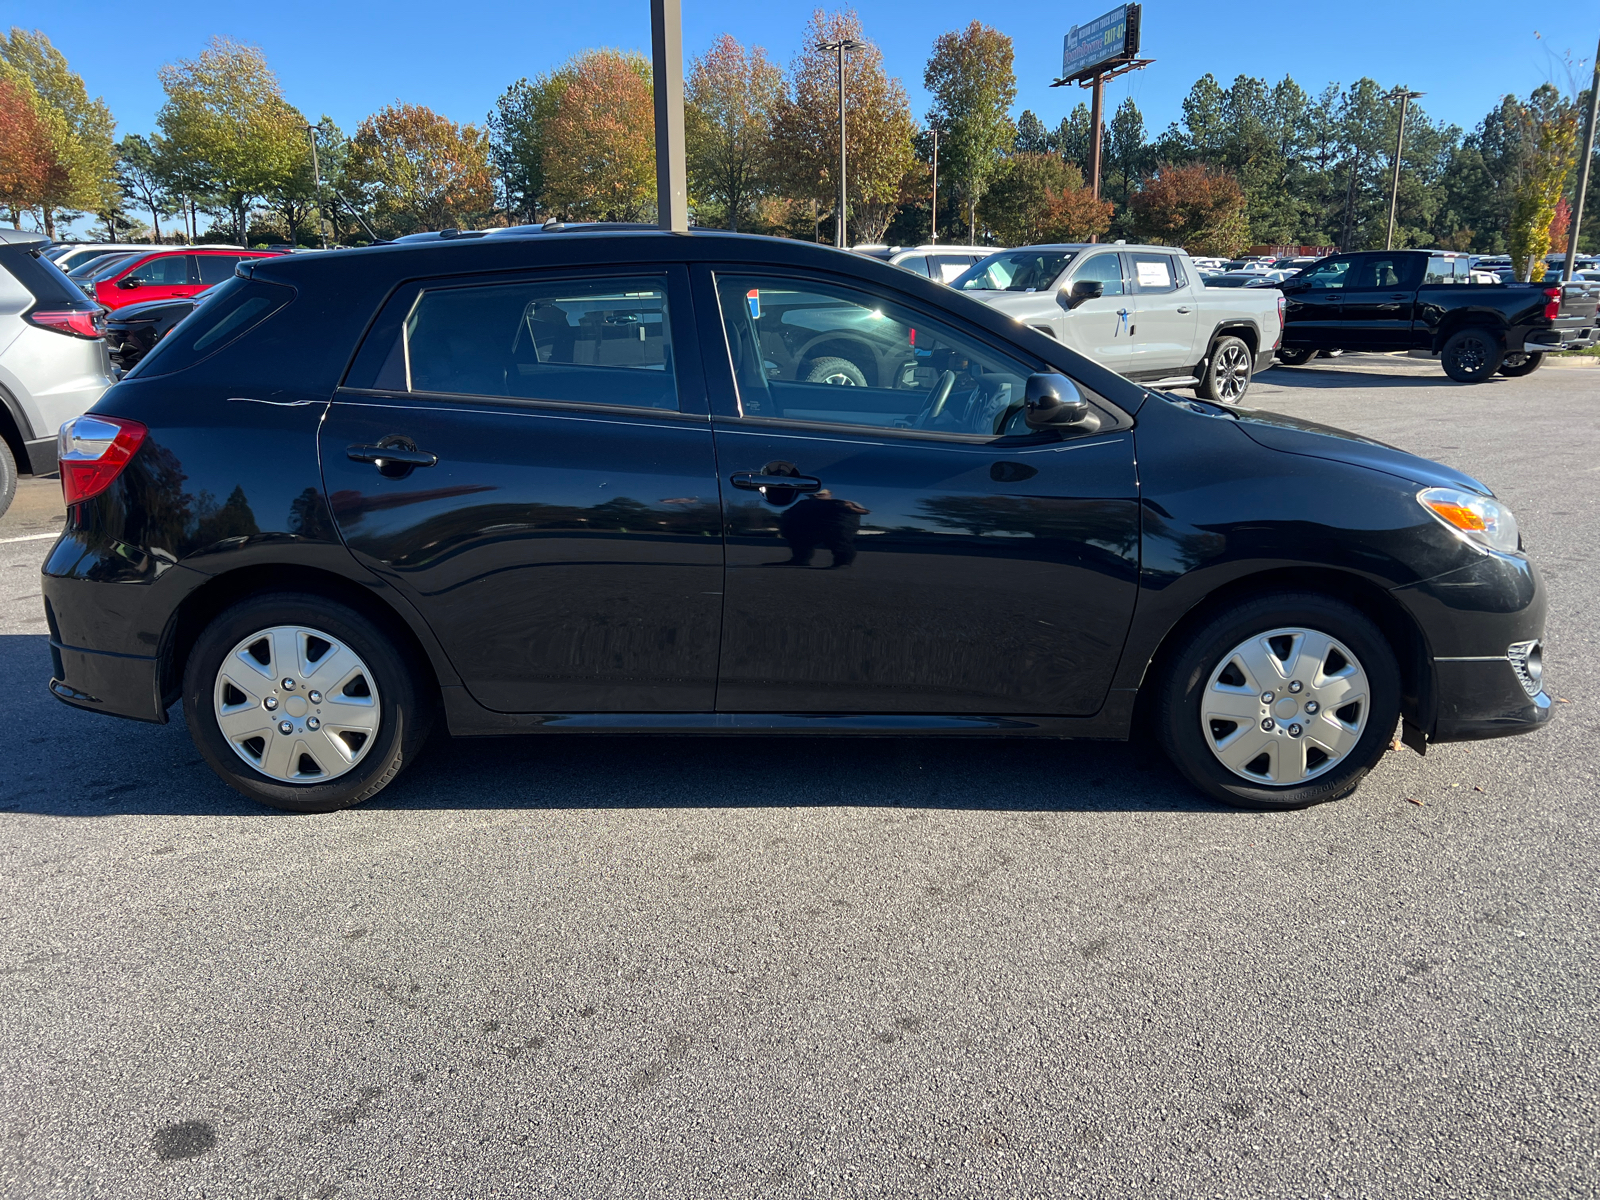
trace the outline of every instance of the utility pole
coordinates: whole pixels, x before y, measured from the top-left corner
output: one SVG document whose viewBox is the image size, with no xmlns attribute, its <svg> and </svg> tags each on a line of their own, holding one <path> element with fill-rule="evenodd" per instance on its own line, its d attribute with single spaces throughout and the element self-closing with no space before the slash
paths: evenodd
<svg viewBox="0 0 1600 1200">
<path fill-rule="evenodd" d="M 1563 267 L 1563 282 L 1572 281 L 1576 267 L 1578 244 L 1595 145 L 1597 112 L 1600 108 L 1600 48 L 1597 49 L 1584 133 L 1582 156 L 1580 160 L 1576 192 Z"/>
<path fill-rule="evenodd" d="M 932 139 L 932 195 L 930 244 L 937 244 L 937 207 L 938 185 L 938 152 L 939 128 L 935 125 L 930 127 Z"/>
<path fill-rule="evenodd" d="M 839 152 L 839 173 L 835 245 L 839 249 L 847 248 L 847 191 L 846 187 L 847 171 L 845 82 L 846 54 L 864 49 L 865 44 L 855 39 L 846 38 L 835 42 L 817 43 L 815 50 L 837 54 L 838 68 L 838 96 L 840 145 Z"/>
<path fill-rule="evenodd" d="M 652 34 L 658 212 L 660 229 L 677 232 L 687 232 L 687 201 L 681 18 L 680 0 L 651 0 Z"/>
<path fill-rule="evenodd" d="M 1401 104 L 1392 179 L 1391 198 L 1385 249 L 1392 249 L 1397 207 L 1398 187 L 1401 169 L 1404 131 L 1409 102 L 1414 99 L 1422 97 L 1424 93 L 1410 91 L 1403 85 L 1398 91 Z"/>
<path fill-rule="evenodd" d="M 308 123 L 307 128 L 312 153 L 315 190 L 319 223 L 319 239 L 323 250 L 327 249 L 326 218 L 322 196 L 322 188 L 315 125 Z"/>
</svg>

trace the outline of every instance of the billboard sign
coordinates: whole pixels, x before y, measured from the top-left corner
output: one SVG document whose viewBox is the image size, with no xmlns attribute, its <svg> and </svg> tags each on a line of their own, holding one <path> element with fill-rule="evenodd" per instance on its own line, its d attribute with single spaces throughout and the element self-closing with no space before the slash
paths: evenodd
<svg viewBox="0 0 1600 1200">
<path fill-rule="evenodd" d="M 1083 25 L 1074 27 L 1065 35 L 1061 81 L 1066 82 L 1087 77 L 1110 66 L 1137 58 L 1139 50 L 1139 4 L 1124 4 Z"/>
</svg>

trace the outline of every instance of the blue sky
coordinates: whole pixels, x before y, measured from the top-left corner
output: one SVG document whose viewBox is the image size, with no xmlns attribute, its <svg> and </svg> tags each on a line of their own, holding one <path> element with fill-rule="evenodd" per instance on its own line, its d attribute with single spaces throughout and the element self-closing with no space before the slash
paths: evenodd
<svg viewBox="0 0 1600 1200">
<path fill-rule="evenodd" d="M 607 45 L 649 51 L 649 1 L 454 7 L 408 0 L 358 5 L 335 0 L 219 5 L 213 0 L 165 0 L 147 10 L 100 0 L 51 5 L 3 0 L 0 24 L 43 28 L 119 120 L 119 134 L 151 130 L 162 99 L 156 72 L 163 63 L 197 54 L 213 34 L 258 43 L 283 81 L 289 99 L 314 119 L 326 111 L 349 133 L 364 115 L 395 99 L 425 104 L 458 120 L 480 121 L 508 82 L 553 67 L 584 48 Z M 1107 86 L 1109 106 L 1133 94 L 1153 134 L 1179 116 L 1179 103 L 1195 79 L 1209 71 L 1226 83 L 1241 72 L 1276 80 L 1288 72 L 1312 93 L 1330 81 L 1347 83 L 1363 75 L 1429 93 L 1421 103 L 1429 115 L 1470 127 L 1507 91 L 1524 94 L 1548 78 L 1563 84 L 1560 53 L 1591 59 L 1600 22 L 1589 5 L 1515 5 L 1485 0 L 1354 0 L 1256 4 L 1149 0 L 1144 7 L 1144 52 L 1156 64 Z M 1087 92 L 1049 88 L 1066 29 L 1112 7 L 1106 0 L 980 4 L 950 0 L 872 0 L 857 6 L 869 34 L 883 49 L 889 71 L 904 79 L 919 119 L 928 107 L 921 75 L 935 36 L 978 17 L 997 25 L 1016 42 L 1019 101 L 1053 125 Z M 802 0 L 684 0 L 685 53 L 699 53 L 724 30 L 789 64 L 813 5 Z"/>
</svg>

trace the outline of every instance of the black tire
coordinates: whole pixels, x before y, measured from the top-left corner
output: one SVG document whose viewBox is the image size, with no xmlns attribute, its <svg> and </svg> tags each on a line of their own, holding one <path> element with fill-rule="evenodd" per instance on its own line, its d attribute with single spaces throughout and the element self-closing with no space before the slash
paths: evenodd
<svg viewBox="0 0 1600 1200">
<path fill-rule="evenodd" d="M 13 501 L 18 481 L 18 472 L 15 460 L 9 446 L 4 439 L 0 437 L 0 517 L 3 517 Z"/>
<path fill-rule="evenodd" d="M 1376 626 L 1360 612 L 1341 601 L 1315 593 L 1275 593 L 1228 607 L 1189 635 L 1177 649 L 1160 681 L 1157 729 L 1164 750 L 1187 779 L 1209 795 L 1229 805 L 1260 810 L 1293 810 L 1341 798 L 1353 792 L 1390 743 L 1398 720 L 1401 679 L 1394 653 Z M 1287 627 L 1320 632 L 1347 646 L 1367 675 L 1370 708 L 1365 714 L 1367 723 L 1350 751 L 1324 772 L 1296 785 L 1256 784 L 1226 767 L 1211 747 L 1201 720 L 1203 693 L 1232 650 L 1253 637 Z"/>
<path fill-rule="evenodd" d="M 247 599 L 222 612 L 202 632 L 187 660 L 183 683 L 184 716 L 195 745 L 220 779 L 248 797 L 273 808 L 300 813 L 326 813 L 350 807 L 379 793 L 414 759 L 428 737 L 434 715 L 431 691 L 423 685 L 407 651 L 374 622 L 348 606 L 315 594 L 283 592 Z M 322 783 L 283 783 L 251 767 L 230 744 L 218 724 L 213 696 L 223 658 L 252 633 L 286 625 L 306 625 L 341 641 L 357 655 L 374 676 L 379 708 L 378 727 L 360 760 L 345 773 Z"/>
<path fill-rule="evenodd" d="M 1300 366 L 1311 360 L 1317 353 L 1315 349 L 1305 348 L 1280 348 L 1276 353 L 1277 360 L 1284 365 L 1291 366 Z"/>
<path fill-rule="evenodd" d="M 1446 374 L 1455 381 L 1465 383 L 1479 383 L 1493 376 L 1499 369 L 1505 353 L 1501 340 L 1493 331 L 1480 327 L 1470 327 L 1458 331 L 1446 340 L 1441 350 L 1441 361 Z"/>
<path fill-rule="evenodd" d="M 836 357 L 824 357 L 815 360 L 811 363 L 806 375 L 806 382 L 830 383 L 842 386 L 868 387 L 866 376 L 856 364 L 847 359 Z"/>
<path fill-rule="evenodd" d="M 1214 343 L 1196 392 L 1205 399 L 1218 403 L 1233 405 L 1241 403 L 1250 386 L 1253 357 L 1246 343 L 1236 337 L 1224 335 Z"/>
<path fill-rule="evenodd" d="M 1545 358 L 1544 352 L 1512 352 L 1506 354 L 1499 369 L 1501 375 L 1509 377 L 1521 377 L 1531 374 L 1541 366 Z"/>
</svg>

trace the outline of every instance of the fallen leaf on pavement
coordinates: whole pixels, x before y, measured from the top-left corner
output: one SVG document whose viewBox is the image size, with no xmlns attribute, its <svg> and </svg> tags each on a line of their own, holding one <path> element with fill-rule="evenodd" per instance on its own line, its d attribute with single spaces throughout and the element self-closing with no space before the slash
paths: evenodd
<svg viewBox="0 0 1600 1200">
<path fill-rule="evenodd" d="M 1411 803 L 1420 807 L 1425 805 L 1423 801 L 1419 799 L 1411 797 L 1406 797 L 1406 800 Z"/>
</svg>

